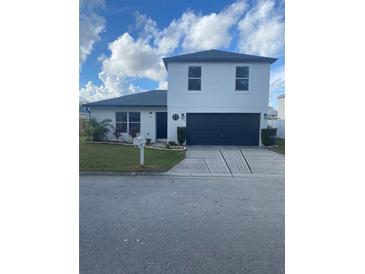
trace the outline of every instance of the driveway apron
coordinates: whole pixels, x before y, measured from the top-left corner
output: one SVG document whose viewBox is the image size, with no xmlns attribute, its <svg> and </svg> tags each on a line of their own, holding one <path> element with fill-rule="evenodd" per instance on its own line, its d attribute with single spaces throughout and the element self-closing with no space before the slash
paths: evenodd
<svg viewBox="0 0 365 274">
<path fill-rule="evenodd" d="M 273 174 L 280 175 L 284 174 L 284 168 L 285 158 L 281 155 L 263 148 L 257 147 L 220 146 L 188 146 L 186 154 L 186 158 L 166 173 L 172 175 L 207 176 L 242 176 L 252 174 Z"/>
</svg>

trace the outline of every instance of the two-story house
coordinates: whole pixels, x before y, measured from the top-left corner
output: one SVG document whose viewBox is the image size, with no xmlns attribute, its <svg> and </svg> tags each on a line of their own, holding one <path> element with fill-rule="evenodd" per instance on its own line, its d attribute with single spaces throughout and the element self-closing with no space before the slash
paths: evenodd
<svg viewBox="0 0 365 274">
<path fill-rule="evenodd" d="M 154 142 L 159 139 L 170 141 L 177 141 L 177 127 L 187 127 L 187 145 L 242 145 L 255 146 L 260 145 L 260 129 L 267 127 L 267 117 L 269 99 L 270 71 L 270 65 L 277 60 L 272 58 L 257 56 L 214 50 L 209 50 L 165 58 L 162 58 L 168 73 L 168 90 L 154 90 L 86 104 L 91 116 L 99 120 L 110 118 L 120 132 L 128 133 L 134 130 L 139 131 L 144 138 L 149 138 Z"/>
</svg>

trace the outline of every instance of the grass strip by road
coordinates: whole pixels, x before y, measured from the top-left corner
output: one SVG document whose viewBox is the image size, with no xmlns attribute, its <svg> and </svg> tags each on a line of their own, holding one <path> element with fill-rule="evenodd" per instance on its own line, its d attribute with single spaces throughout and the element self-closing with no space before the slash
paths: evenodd
<svg viewBox="0 0 365 274">
<path fill-rule="evenodd" d="M 145 148 L 145 167 L 139 167 L 139 149 L 135 147 L 113 144 L 105 144 L 87 143 L 80 141 L 79 146 L 79 170 L 84 171 L 120 172 L 148 171 L 153 172 L 162 172 L 168 170 L 182 160 L 185 156 L 185 151 L 167 151 Z"/>
</svg>

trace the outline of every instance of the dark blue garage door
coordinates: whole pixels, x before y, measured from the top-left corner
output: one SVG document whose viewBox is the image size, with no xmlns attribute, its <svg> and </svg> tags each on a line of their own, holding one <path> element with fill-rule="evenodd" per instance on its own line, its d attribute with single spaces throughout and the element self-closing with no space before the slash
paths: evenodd
<svg viewBox="0 0 365 274">
<path fill-rule="evenodd" d="M 187 145 L 232 145 L 255 146 L 259 145 L 260 117 L 260 113 L 187 113 Z"/>
</svg>

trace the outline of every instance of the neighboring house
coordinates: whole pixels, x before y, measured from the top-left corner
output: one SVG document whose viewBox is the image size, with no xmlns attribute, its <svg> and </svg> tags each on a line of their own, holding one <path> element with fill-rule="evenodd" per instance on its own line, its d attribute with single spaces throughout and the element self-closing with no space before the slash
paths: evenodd
<svg viewBox="0 0 365 274">
<path fill-rule="evenodd" d="M 87 125 L 87 121 L 89 120 L 89 113 L 86 106 L 84 104 L 88 102 L 80 102 L 79 105 L 79 131 L 81 132 L 85 129 Z"/>
<path fill-rule="evenodd" d="M 91 116 L 101 120 L 108 118 L 122 132 L 130 132 L 134 130 L 139 130 L 144 138 L 151 138 L 153 143 L 158 139 L 177 142 L 177 127 L 187 127 L 187 144 L 194 145 L 246 145 L 253 146 L 260 145 L 260 129 L 267 127 L 267 117 L 269 97 L 270 65 L 275 62 L 275 58 L 264 57 L 214 50 L 205 51 L 165 58 L 162 59 L 168 72 L 168 90 L 154 90 L 86 104 Z"/>
<path fill-rule="evenodd" d="M 80 102 L 79 105 L 79 118 L 82 119 L 88 120 L 89 118 L 89 113 L 85 105 L 88 102 Z"/>
<path fill-rule="evenodd" d="M 285 120 L 285 94 L 283 94 L 278 97 L 278 119 Z"/>
<path fill-rule="evenodd" d="M 274 128 L 277 128 L 277 137 L 285 139 L 285 94 L 283 94 L 278 97 L 278 112 L 277 119 L 274 119 L 268 120 L 268 125 Z"/>
<path fill-rule="evenodd" d="M 270 105 L 267 113 L 267 116 L 268 120 L 277 119 L 278 117 L 278 111 L 272 107 Z"/>
</svg>

